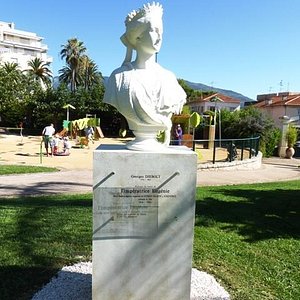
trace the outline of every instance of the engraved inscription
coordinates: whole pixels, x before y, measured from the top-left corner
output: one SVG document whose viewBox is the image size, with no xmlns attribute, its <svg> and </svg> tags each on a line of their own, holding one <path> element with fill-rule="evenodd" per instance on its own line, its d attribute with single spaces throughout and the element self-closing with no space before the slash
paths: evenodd
<svg viewBox="0 0 300 300">
<path fill-rule="evenodd" d="M 152 237 L 157 233 L 158 227 L 158 210 L 160 205 L 167 205 L 168 200 L 174 201 L 177 194 L 171 191 L 169 182 L 173 180 L 180 173 L 176 172 L 165 176 L 158 174 L 152 174 L 148 171 L 144 171 L 139 174 L 130 174 L 128 180 L 130 187 L 101 187 L 94 190 L 94 203 L 93 214 L 94 212 L 93 235 L 93 239 L 126 238 L 147 238 Z"/>
<path fill-rule="evenodd" d="M 138 174 L 131 174 L 130 177 L 131 180 L 134 180 L 138 182 L 143 182 L 144 184 L 146 183 L 153 184 L 153 186 L 155 186 L 161 181 L 162 175 L 160 174 L 152 174 L 148 171 L 144 170 L 146 171 L 141 172 Z"/>
<path fill-rule="evenodd" d="M 157 232 L 158 204 L 158 193 L 153 194 L 151 189 L 145 188 L 103 188 L 95 195 L 94 204 L 94 237 L 105 238 L 103 237 L 122 238 L 132 238 L 136 237 L 145 238 L 153 236 Z"/>
</svg>

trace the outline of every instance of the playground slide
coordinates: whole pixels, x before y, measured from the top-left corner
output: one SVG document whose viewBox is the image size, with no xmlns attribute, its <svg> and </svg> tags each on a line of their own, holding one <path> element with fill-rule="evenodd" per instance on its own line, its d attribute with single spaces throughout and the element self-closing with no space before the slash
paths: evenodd
<svg viewBox="0 0 300 300">
<path fill-rule="evenodd" d="M 101 137 L 99 138 L 104 138 L 104 135 L 100 127 L 101 126 L 97 126 L 96 128 L 95 126 L 95 135 Z"/>
<path fill-rule="evenodd" d="M 68 129 L 65 128 L 61 130 L 61 131 L 57 133 L 60 137 L 63 137 L 65 134 L 66 133 L 68 132 Z"/>
</svg>

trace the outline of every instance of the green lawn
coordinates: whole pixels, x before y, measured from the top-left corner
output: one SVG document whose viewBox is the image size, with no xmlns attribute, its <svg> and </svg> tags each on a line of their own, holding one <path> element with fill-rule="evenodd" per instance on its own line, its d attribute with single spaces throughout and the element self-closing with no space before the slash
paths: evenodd
<svg viewBox="0 0 300 300">
<path fill-rule="evenodd" d="M 231 294 L 232 299 L 251 299 L 255 300 L 270 299 L 286 300 L 291 299 L 300 299 L 300 181 L 293 181 L 267 184 L 246 185 L 200 188 L 197 192 L 197 203 L 194 248 L 194 266 L 206 271 L 219 279 L 221 283 Z"/>
<path fill-rule="evenodd" d="M 0 164 L 0 175 L 17 174 L 33 173 L 46 172 L 53 172 L 60 171 L 56 168 L 45 167 L 39 166 L 35 166 L 15 165 L 4 165 Z"/>
<path fill-rule="evenodd" d="M 300 218 L 299 214 L 300 202 L 300 181 L 293 181 L 268 184 L 246 185 L 198 188 L 194 245 L 193 266 L 214 275 L 231 295 L 232 299 L 253 299 L 257 300 L 282 299 L 300 299 Z M 0 198 L 0 281 L 1 299 L 28 299 L 63 266 L 91 259 L 92 243 L 92 194 L 80 195 L 7 198 Z"/>
<path fill-rule="evenodd" d="M 92 239 L 92 197 L 90 195 L 33 197 L 7 198 L 0 198 L 0 237 L 1 241 L 0 246 L 0 299 L 30 299 L 34 291 L 39 288 L 48 281 L 62 266 L 72 264 L 79 261 L 87 261 L 91 259 Z"/>
</svg>

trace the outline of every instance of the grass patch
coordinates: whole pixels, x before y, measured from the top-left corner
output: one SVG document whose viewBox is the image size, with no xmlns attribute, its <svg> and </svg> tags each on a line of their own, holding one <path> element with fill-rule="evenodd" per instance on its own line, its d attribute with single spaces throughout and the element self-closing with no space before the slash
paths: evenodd
<svg viewBox="0 0 300 300">
<path fill-rule="evenodd" d="M 90 194 L 88 195 L 68 195 L 36 197 L 4 198 L 0 198 L 0 237 L 1 241 L 0 246 L 0 281 L 1 299 L 30 299 L 34 292 L 50 280 L 62 266 L 72 264 L 79 261 L 86 261 L 91 259 L 92 241 L 92 198 Z"/>
<path fill-rule="evenodd" d="M 300 202 L 300 180 L 280 183 L 198 188 L 194 245 L 193 266 L 214 275 L 230 294 L 232 299 L 244 300 L 300 299 L 300 259 L 300 218 L 299 214 Z M 28 299 L 63 266 L 91 259 L 92 243 L 92 194 L 70 195 L 35 197 L 0 198 L 0 281 L 1 299 Z"/>
<path fill-rule="evenodd" d="M 37 166 L 33 166 L 13 165 L 0 165 L 0 175 L 22 174 L 29 173 L 49 172 L 55 172 L 59 171 L 59 169 L 50 167 Z"/>
<path fill-rule="evenodd" d="M 195 267 L 214 275 L 219 279 L 231 295 L 232 299 L 256 299 L 300 299 L 300 239 L 300 181 L 276 183 L 199 188 L 197 192 L 197 200 L 193 263 Z"/>
</svg>

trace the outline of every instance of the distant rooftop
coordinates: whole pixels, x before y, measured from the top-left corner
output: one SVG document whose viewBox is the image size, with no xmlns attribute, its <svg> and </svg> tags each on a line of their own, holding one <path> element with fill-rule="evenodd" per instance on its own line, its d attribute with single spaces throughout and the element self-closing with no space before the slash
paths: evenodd
<svg viewBox="0 0 300 300">
<path fill-rule="evenodd" d="M 19 37 L 27 36 L 33 39 L 40 41 L 44 38 L 37 36 L 37 34 L 32 32 L 15 29 L 15 23 L 11 22 L 6 22 L 0 21 L 0 30 L 4 32 L 5 33 L 13 33 L 14 36 L 21 36 Z"/>
<path fill-rule="evenodd" d="M 189 103 L 198 102 L 213 102 L 217 101 L 225 103 L 233 103 L 240 104 L 241 101 L 239 99 L 228 96 L 221 93 L 216 93 L 214 94 L 204 98 L 200 98 L 200 97 L 196 99 L 189 102 Z"/>
<path fill-rule="evenodd" d="M 258 95 L 257 98 L 258 103 L 254 105 L 257 107 L 268 107 L 273 106 L 271 107 L 278 106 L 300 106 L 300 93 L 298 92 L 282 92 L 278 93 L 272 93 L 268 94 Z"/>
</svg>

